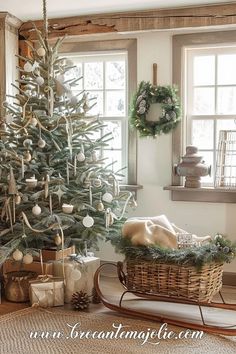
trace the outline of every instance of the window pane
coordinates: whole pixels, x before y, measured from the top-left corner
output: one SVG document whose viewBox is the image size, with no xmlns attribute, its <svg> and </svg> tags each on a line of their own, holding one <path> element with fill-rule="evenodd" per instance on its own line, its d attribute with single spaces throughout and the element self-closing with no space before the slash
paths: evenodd
<svg viewBox="0 0 236 354">
<path fill-rule="evenodd" d="M 114 163 L 112 168 L 111 166 L 111 169 L 115 172 L 126 166 L 122 166 L 122 153 L 120 150 L 116 151 L 112 150 L 104 150 L 103 152 L 103 156 L 107 158 L 107 159 L 105 163 L 107 165 L 110 163 Z M 125 174 L 125 171 L 122 173 Z"/>
<path fill-rule="evenodd" d="M 89 101 L 90 106 L 95 105 L 89 110 L 88 114 L 90 115 L 94 115 L 99 114 L 97 115 L 103 116 L 103 92 L 97 91 L 90 91 L 89 94 L 88 98 L 92 100 Z M 93 99 L 94 98 L 96 99 Z"/>
<path fill-rule="evenodd" d="M 106 89 L 123 89 L 125 86 L 125 62 L 123 61 L 113 61 L 111 62 L 106 62 Z"/>
<path fill-rule="evenodd" d="M 213 141 L 214 124 L 213 120 L 193 120 L 192 123 L 192 144 L 197 146 L 200 149 L 213 149 L 213 145 L 214 139 Z"/>
<path fill-rule="evenodd" d="M 77 63 L 75 68 L 73 68 L 65 72 L 64 77 L 65 77 L 65 81 L 75 79 L 81 77 L 82 77 L 82 65 L 81 63 Z M 83 77 L 82 79 L 77 81 L 75 86 L 71 86 L 72 90 L 82 90 L 82 85 Z"/>
<path fill-rule="evenodd" d="M 112 148 L 117 149 L 121 149 L 122 141 L 121 136 L 122 138 L 121 131 L 121 122 L 119 121 L 105 121 L 106 126 L 104 129 L 103 135 L 108 134 L 106 133 L 111 133 L 113 138 L 114 139 L 109 142 L 109 147 Z"/>
<path fill-rule="evenodd" d="M 107 91 L 106 94 L 106 116 L 113 117 L 120 116 L 124 116 L 125 114 L 125 95 L 124 91 Z"/>
<path fill-rule="evenodd" d="M 195 88 L 194 91 L 193 114 L 199 115 L 214 114 L 215 112 L 215 105 L 214 88 Z"/>
<path fill-rule="evenodd" d="M 217 145 L 216 145 L 218 148 L 219 134 L 220 130 L 236 130 L 236 126 L 235 121 L 234 119 L 218 119 L 216 124 L 216 139 Z"/>
<path fill-rule="evenodd" d="M 101 62 L 88 62 L 84 64 L 84 82 L 85 90 L 96 89 L 102 89 L 103 87 L 103 63 Z"/>
<path fill-rule="evenodd" d="M 217 97 L 218 95 L 217 113 L 220 114 L 235 114 L 236 112 L 236 87 L 219 87 Z"/>
<path fill-rule="evenodd" d="M 199 154 L 203 156 L 203 161 L 205 161 L 205 164 L 209 166 L 211 166 L 211 176 L 209 176 L 201 177 L 201 182 L 204 184 L 213 184 L 214 174 L 214 167 L 213 156 L 213 152 L 205 151 L 199 151 Z"/>
<path fill-rule="evenodd" d="M 236 69 L 235 71 L 236 65 L 236 54 L 226 54 L 222 55 L 218 55 L 218 85 L 225 84 L 236 84 Z"/>
<path fill-rule="evenodd" d="M 194 57 L 194 85 L 214 85 L 215 83 L 215 58 L 214 54 L 209 56 L 198 56 Z"/>
</svg>

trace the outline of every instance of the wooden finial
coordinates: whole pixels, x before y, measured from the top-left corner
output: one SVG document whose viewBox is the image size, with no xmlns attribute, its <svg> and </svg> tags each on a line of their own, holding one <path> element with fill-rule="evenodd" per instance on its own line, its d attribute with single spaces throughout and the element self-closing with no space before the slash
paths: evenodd
<svg viewBox="0 0 236 354">
<path fill-rule="evenodd" d="M 157 86 L 157 63 L 154 63 L 153 66 L 153 85 L 156 86 Z"/>
</svg>

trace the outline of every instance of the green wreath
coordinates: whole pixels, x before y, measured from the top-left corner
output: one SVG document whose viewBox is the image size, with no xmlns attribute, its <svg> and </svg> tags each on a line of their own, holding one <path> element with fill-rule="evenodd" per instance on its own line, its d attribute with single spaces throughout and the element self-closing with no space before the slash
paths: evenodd
<svg viewBox="0 0 236 354">
<path fill-rule="evenodd" d="M 180 120 L 181 111 L 180 106 L 179 99 L 177 95 L 177 88 L 170 86 L 153 86 L 150 82 L 146 82 L 142 81 L 139 86 L 138 90 L 134 97 L 131 107 L 130 114 L 130 121 L 131 125 L 137 129 L 140 133 L 140 137 L 150 136 L 155 137 L 163 133 L 166 134 L 173 130 L 177 125 Z M 151 105 L 155 103 L 160 103 L 162 110 L 162 114 L 157 121 L 148 121 L 146 118 Z"/>
</svg>

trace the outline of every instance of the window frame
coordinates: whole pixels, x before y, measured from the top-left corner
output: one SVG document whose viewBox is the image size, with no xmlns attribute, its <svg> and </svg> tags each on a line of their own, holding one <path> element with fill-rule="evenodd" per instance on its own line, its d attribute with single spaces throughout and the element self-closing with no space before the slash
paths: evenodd
<svg viewBox="0 0 236 354">
<path fill-rule="evenodd" d="M 74 53 L 85 54 L 91 52 L 97 53 L 102 52 L 116 52 L 127 51 L 127 58 L 128 62 L 127 66 L 128 72 L 127 79 L 128 83 L 127 94 L 127 105 L 130 102 L 133 95 L 136 90 L 137 86 L 137 40 L 135 39 L 114 40 L 94 41 L 85 41 L 87 42 L 76 40 L 75 38 L 69 39 L 64 40 L 60 48 L 60 54 L 69 53 L 73 54 Z M 127 178 L 127 185 L 124 186 L 129 189 L 138 190 L 140 186 L 137 185 L 137 133 L 135 130 L 131 129 L 128 123 L 127 136 L 128 151 L 127 158 L 128 165 Z"/>
<path fill-rule="evenodd" d="M 173 84 L 177 85 L 183 109 L 181 122 L 173 132 L 172 137 L 172 164 L 173 168 L 172 177 L 172 185 L 163 188 L 171 191 L 171 199 L 177 201 L 215 202 L 220 203 L 236 203 L 236 190 L 228 189 L 219 190 L 219 189 L 213 187 L 189 188 L 185 188 L 183 185 L 183 178 L 179 176 L 175 173 L 175 166 L 179 163 L 180 159 L 184 152 L 186 145 L 186 138 L 185 134 L 187 128 L 186 113 L 185 109 L 186 105 L 186 97 L 184 97 L 184 79 L 185 75 L 183 75 L 184 65 L 184 60 L 185 48 L 190 46 L 209 45 L 223 45 L 236 43 L 236 30 L 223 31 L 204 32 L 178 35 L 174 35 L 172 39 L 172 78 Z"/>
</svg>

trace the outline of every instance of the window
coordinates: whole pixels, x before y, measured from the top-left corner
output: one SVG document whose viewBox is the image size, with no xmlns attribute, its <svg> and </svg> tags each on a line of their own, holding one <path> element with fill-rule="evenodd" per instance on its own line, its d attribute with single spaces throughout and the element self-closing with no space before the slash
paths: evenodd
<svg viewBox="0 0 236 354">
<path fill-rule="evenodd" d="M 224 45 L 219 47 L 203 47 L 185 48 L 185 83 L 184 88 L 186 120 L 187 126 L 186 133 L 186 143 L 198 146 L 199 152 L 203 156 L 206 163 L 212 166 L 212 172 L 211 177 L 209 176 L 202 178 L 202 185 L 213 185 L 214 181 L 219 135 L 220 130 L 225 130 L 236 129 L 235 119 L 236 115 L 236 46 L 230 46 Z"/>
<path fill-rule="evenodd" d="M 236 80 L 234 71 L 236 50 L 236 31 L 213 31 L 208 33 L 195 33 L 173 36 L 173 48 L 172 53 L 173 57 L 172 61 L 173 65 L 173 83 L 178 86 L 183 108 L 182 121 L 174 131 L 172 137 L 172 159 L 173 165 L 178 164 L 187 144 L 192 143 L 197 145 L 203 154 L 206 161 L 211 164 L 214 168 L 217 150 L 217 142 L 220 129 L 235 129 L 234 122 L 236 115 L 236 109 L 235 105 L 236 99 Z M 196 201 L 236 203 L 236 190 L 228 189 L 218 189 L 213 187 L 213 178 L 209 178 L 203 179 L 205 185 L 201 188 L 184 188 L 182 178 L 174 173 L 175 169 L 173 169 L 172 178 L 172 185 L 164 188 L 171 191 L 171 196 L 172 200 L 190 201 Z"/>
<path fill-rule="evenodd" d="M 75 93 L 79 93 L 84 90 L 88 92 L 91 104 L 97 102 L 88 113 L 91 114 L 98 114 L 100 118 L 107 125 L 101 132 L 102 135 L 111 132 L 114 138 L 108 147 L 104 148 L 102 152 L 103 156 L 107 158 L 107 163 L 114 162 L 114 172 L 125 167 L 127 168 L 121 172 L 126 176 L 122 183 L 134 186 L 137 185 L 137 168 L 136 164 L 137 156 L 137 151 L 136 132 L 129 129 L 128 120 L 128 106 L 132 96 L 137 87 L 136 46 L 136 40 L 123 40 L 87 42 L 74 42 L 67 41 L 62 45 L 61 52 L 71 59 L 76 66 L 76 76 L 83 76 L 75 88 Z"/>
</svg>

